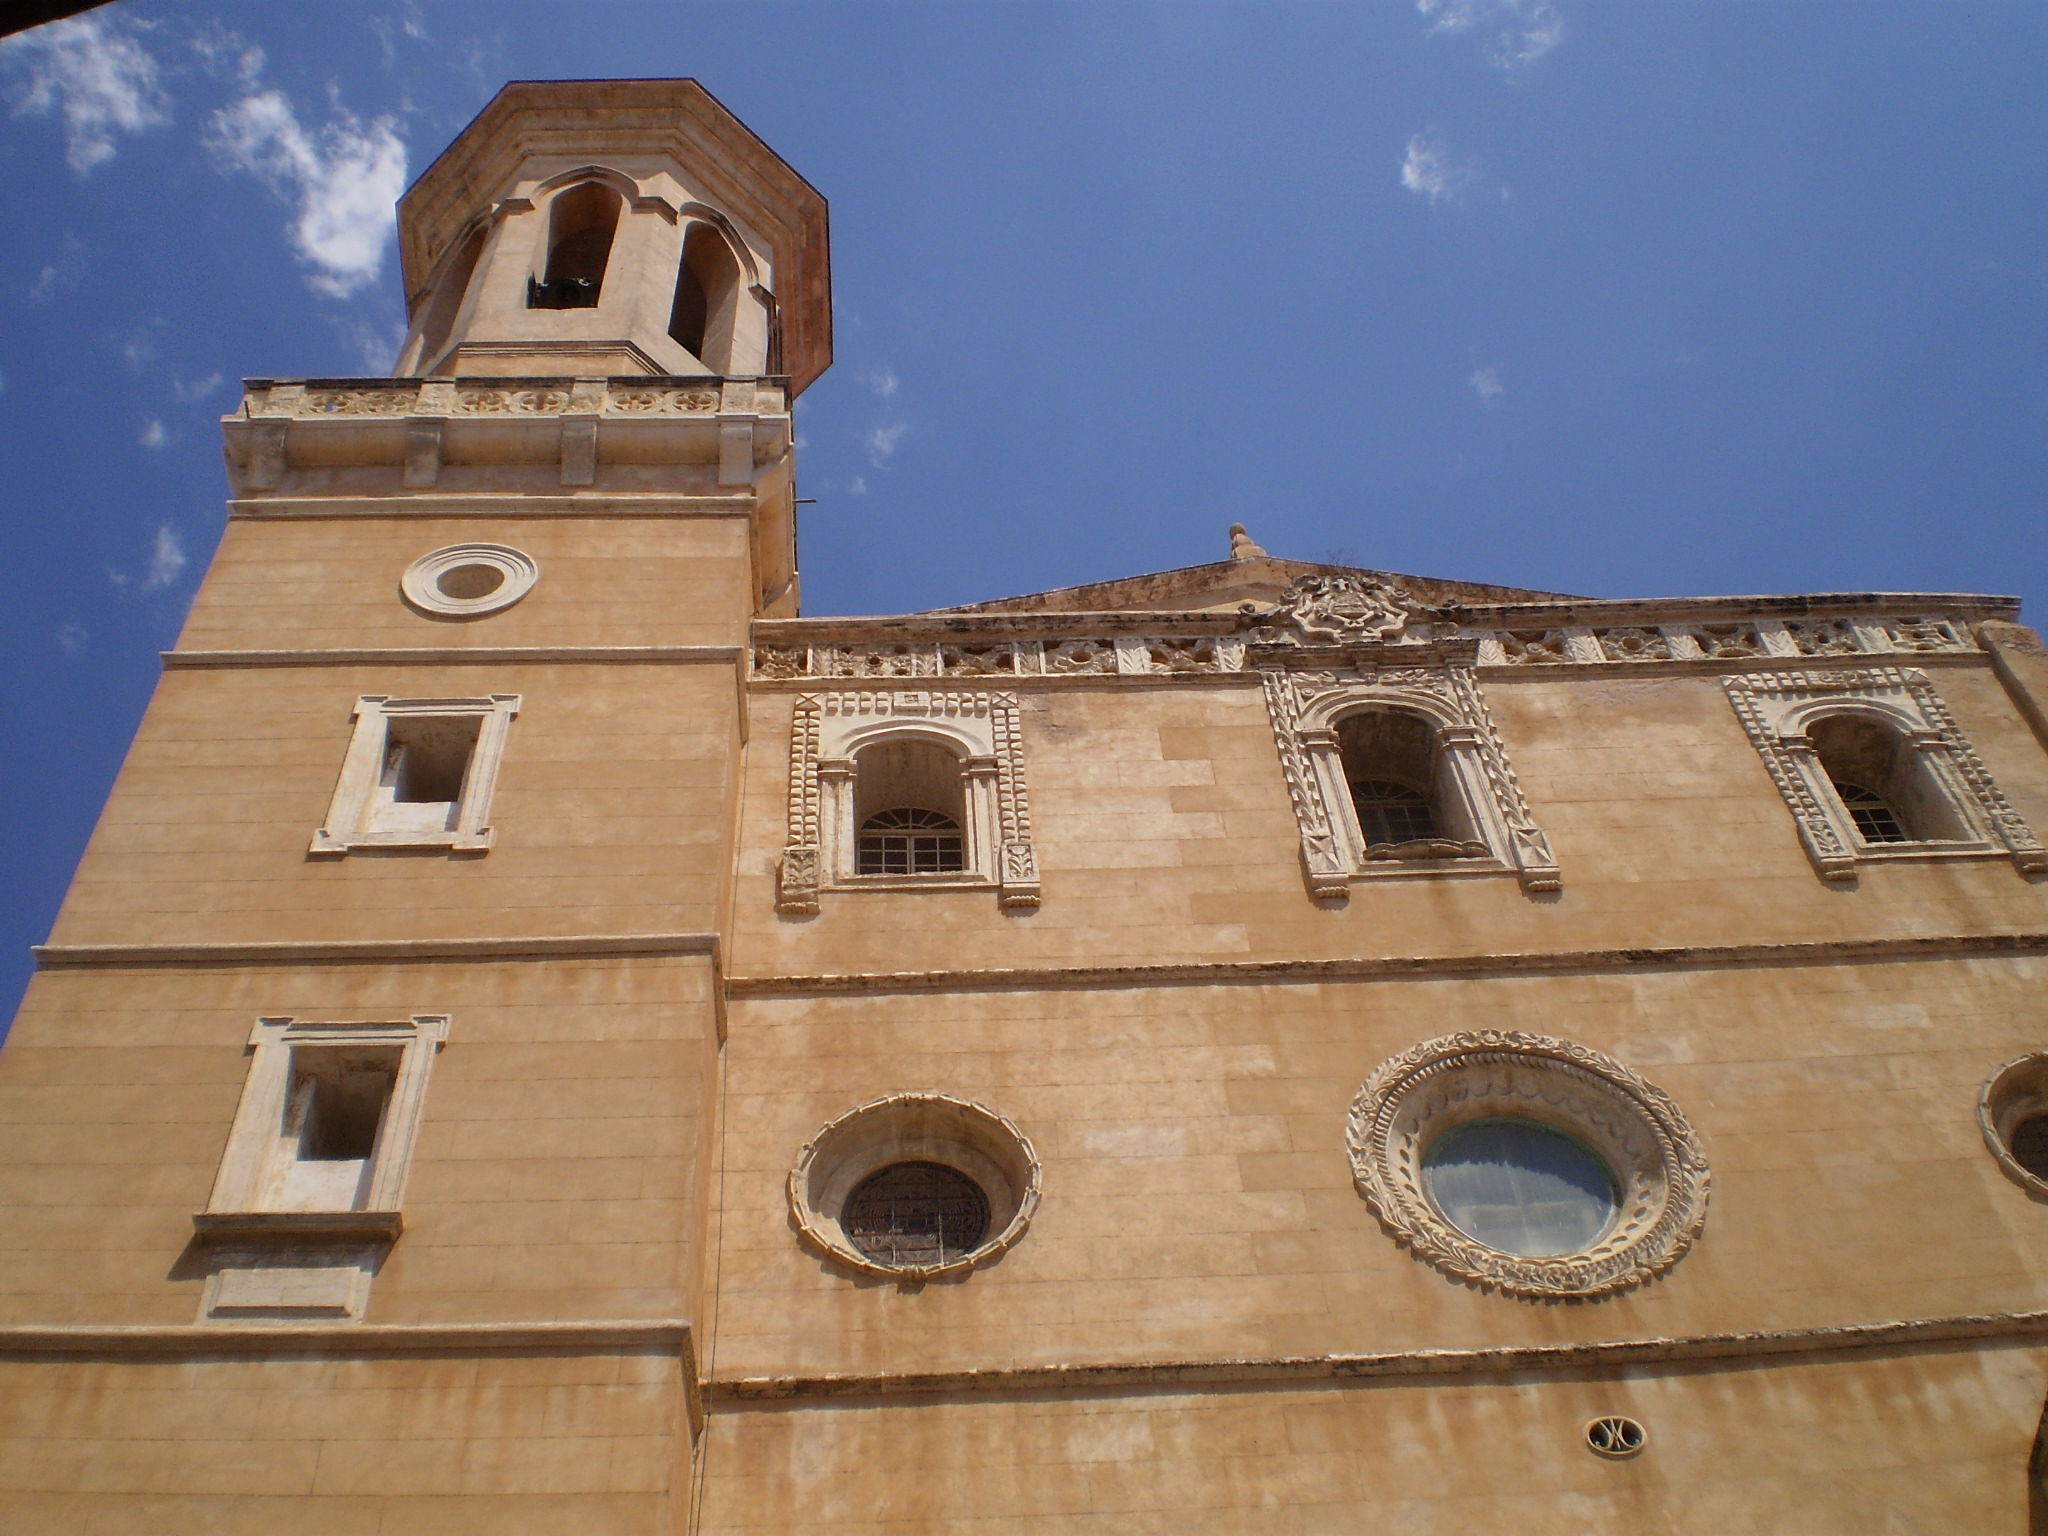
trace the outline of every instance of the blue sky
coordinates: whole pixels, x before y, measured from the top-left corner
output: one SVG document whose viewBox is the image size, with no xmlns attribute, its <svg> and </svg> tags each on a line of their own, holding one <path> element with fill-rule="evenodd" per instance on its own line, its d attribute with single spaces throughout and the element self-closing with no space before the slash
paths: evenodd
<svg viewBox="0 0 2048 1536">
<path fill-rule="evenodd" d="M 0 430 L 4 430 L 6 787 L 0 802 L 0 1002 L 12 1006 L 223 524 L 217 424 L 242 377 L 381 373 L 403 327 L 389 202 L 507 78 L 694 74 L 832 200 L 839 362 L 799 405 L 806 611 L 898 612 L 1221 558 L 1233 520 L 1278 554 L 1597 595 L 1858 590 L 2047 591 L 2048 8 L 2036 4 L 1475 0 L 1135 4 L 444 0 L 333 4 L 125 0 L 0 45 L 0 163 L 16 208 L 0 241 Z"/>
</svg>

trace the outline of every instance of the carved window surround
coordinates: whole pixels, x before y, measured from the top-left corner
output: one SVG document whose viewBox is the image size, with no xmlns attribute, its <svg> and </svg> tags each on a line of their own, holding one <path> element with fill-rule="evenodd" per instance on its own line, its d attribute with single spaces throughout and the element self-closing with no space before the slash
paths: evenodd
<svg viewBox="0 0 2048 1536">
<path fill-rule="evenodd" d="M 1917 669 L 1875 668 L 1833 672 L 1752 673 L 1722 678 L 1722 686 L 1793 817 L 1805 849 L 1823 879 L 1854 880 L 1859 864 L 1967 856 L 2009 856 L 2022 874 L 2048 873 L 2048 851 L 2005 797 L 1925 675 Z M 1903 737 L 1925 781 L 1941 798 L 1967 835 L 1957 838 L 1877 845 L 1863 842 L 1806 732 L 1815 721 L 1840 714 L 1858 714 L 1886 725 Z"/>
<path fill-rule="evenodd" d="M 777 908 L 787 914 L 815 914 L 824 890 L 995 889 L 1004 908 L 1030 908 L 1039 905 L 1040 885 L 1023 770 L 1019 706 L 1015 695 L 991 692 L 903 690 L 840 692 L 803 696 L 797 703 L 792 730 L 788 798 L 788 836 L 779 871 Z M 862 748 L 893 738 L 936 740 L 960 758 L 963 783 L 963 870 L 943 874 L 856 874 L 855 757 Z"/>
<path fill-rule="evenodd" d="M 1528 892 L 1555 891 L 1562 877 L 1544 831 L 1535 823 L 1470 666 L 1461 662 L 1377 668 L 1368 663 L 1295 671 L 1273 659 L 1260 667 L 1279 758 L 1300 831 L 1303 870 L 1310 893 L 1318 899 L 1345 900 L 1354 879 L 1463 873 L 1514 873 Z M 1449 790 L 1459 798 L 1458 810 L 1488 848 L 1489 857 L 1438 862 L 1369 862 L 1354 814 L 1335 727 L 1347 714 L 1373 707 L 1401 709 L 1433 724 Z"/>
</svg>

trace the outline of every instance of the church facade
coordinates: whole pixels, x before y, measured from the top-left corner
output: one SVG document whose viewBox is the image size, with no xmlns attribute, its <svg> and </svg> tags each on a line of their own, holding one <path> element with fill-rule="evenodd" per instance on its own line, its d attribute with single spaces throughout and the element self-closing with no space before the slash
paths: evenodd
<svg viewBox="0 0 2048 1536">
<path fill-rule="evenodd" d="M 228 529 L 74 882 L 0 1062 L 0 1526 L 20 1532 L 1086 1533 L 1782 1533 L 2048 1531 L 2038 1441 L 2048 1369 L 2048 656 L 2010 598 L 1934 593 L 1604 600 L 1276 558 L 1238 527 L 1216 563 L 927 613 L 842 620 L 799 613 L 792 402 L 832 360 L 825 200 L 693 81 L 509 85 L 400 203 L 411 336 L 390 379 L 255 379 L 224 426 L 231 490 Z"/>
</svg>

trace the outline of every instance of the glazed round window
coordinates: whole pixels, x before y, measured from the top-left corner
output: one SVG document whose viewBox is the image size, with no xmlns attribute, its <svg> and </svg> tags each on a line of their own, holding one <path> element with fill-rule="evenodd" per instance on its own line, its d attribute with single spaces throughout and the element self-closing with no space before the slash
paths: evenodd
<svg viewBox="0 0 2048 1536">
<path fill-rule="evenodd" d="M 475 618 L 501 611 L 519 601 L 535 584 L 539 575 L 535 562 L 522 551 L 503 545 L 473 543 L 444 547 L 419 558 L 402 574 L 401 591 L 406 602 L 421 612 L 442 617 Z"/>
<path fill-rule="evenodd" d="M 887 1166 L 864 1180 L 848 1198 L 840 1223 L 849 1240 L 864 1256 L 889 1267 L 946 1265 L 956 1261 L 980 1247 L 987 1237 L 991 1211 L 985 1193 L 971 1178 L 944 1164 L 926 1161 L 906 1161 Z"/>
<path fill-rule="evenodd" d="M 1382 1062 L 1353 1102 L 1346 1135 L 1355 1185 L 1386 1228 L 1425 1260 L 1455 1278 L 1531 1297 L 1590 1297 L 1643 1283 L 1668 1269 L 1690 1247 L 1705 1219 L 1711 1181 L 1701 1146 L 1682 1113 L 1666 1094 L 1612 1057 L 1568 1041 L 1524 1032 L 1486 1030 L 1442 1036 Z"/>
<path fill-rule="evenodd" d="M 1443 1217 L 1468 1236 L 1502 1252 L 1531 1257 L 1576 1253 L 1594 1247 L 1618 1213 L 1616 1182 L 1605 1161 L 1575 1138 L 1528 1119 L 1495 1118 L 1464 1123 L 1437 1138 L 1424 1158 L 1424 1182 L 1431 1199 Z"/>
</svg>

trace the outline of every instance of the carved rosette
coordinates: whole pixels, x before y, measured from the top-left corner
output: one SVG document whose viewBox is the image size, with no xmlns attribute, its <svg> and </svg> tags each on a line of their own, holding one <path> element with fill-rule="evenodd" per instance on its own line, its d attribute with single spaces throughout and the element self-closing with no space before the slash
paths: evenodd
<svg viewBox="0 0 2048 1536">
<path fill-rule="evenodd" d="M 1347 1125 L 1347 1144 L 1355 1186 L 1388 1231 L 1445 1274 L 1516 1295 L 1543 1298 L 1593 1297 L 1639 1285 L 1671 1268 L 1695 1240 L 1706 1217 L 1710 1190 L 1709 1167 L 1695 1133 L 1670 1097 L 1611 1056 L 1560 1039 L 1515 1031 L 1476 1031 L 1438 1037 L 1392 1058 L 1375 1070 L 1353 1102 Z M 1617 1216 L 1593 1246 L 1579 1253 L 1534 1257 L 1503 1252 L 1469 1237 L 1440 1214 L 1428 1193 L 1424 1161 L 1438 1138 L 1463 1123 L 1494 1117 L 1524 1118 L 1573 1136 L 1603 1157 L 1618 1184 Z"/>
</svg>

